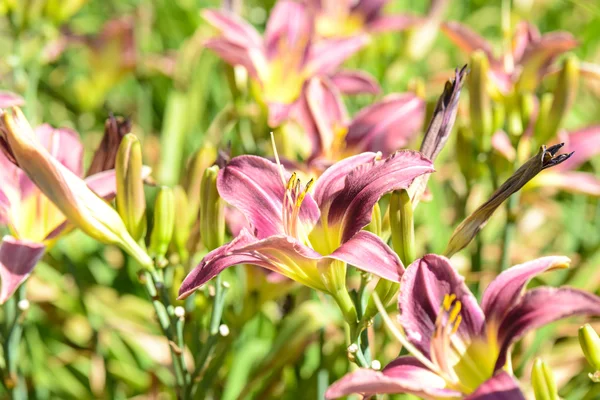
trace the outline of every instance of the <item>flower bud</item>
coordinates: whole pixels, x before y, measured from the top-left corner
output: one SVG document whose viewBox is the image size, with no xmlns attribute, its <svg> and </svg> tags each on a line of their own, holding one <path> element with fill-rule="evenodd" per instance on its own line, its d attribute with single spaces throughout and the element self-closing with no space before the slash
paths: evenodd
<svg viewBox="0 0 600 400">
<path fill-rule="evenodd" d="M 88 176 L 104 171 L 115 168 L 116 159 L 120 144 L 125 135 L 131 131 L 131 120 L 115 117 L 111 114 L 105 123 L 104 134 L 102 139 L 98 147 L 95 152 L 91 163 L 86 174 Z"/>
<path fill-rule="evenodd" d="M 600 371 L 600 339 L 597 333 L 589 324 L 586 324 L 579 329 L 579 342 L 586 359 L 595 371 Z M 600 382 L 600 377 L 597 377 L 597 372 L 594 374 L 590 374 L 590 378 L 596 382 Z"/>
<path fill-rule="evenodd" d="M 470 65 L 471 71 L 468 79 L 469 85 L 469 105 L 471 125 L 479 151 L 486 152 L 490 150 L 491 146 L 492 124 L 493 125 L 491 103 L 488 91 L 489 62 L 485 54 L 481 51 L 477 51 L 472 54 Z"/>
<path fill-rule="evenodd" d="M 378 202 L 373 208 L 372 214 L 372 218 L 370 224 L 365 227 L 364 229 L 378 236 L 381 236 L 382 230 L 382 223 L 383 225 L 382 218 L 381 209 Z"/>
<path fill-rule="evenodd" d="M 397 253 L 400 259 L 404 265 L 408 265 L 415 259 L 414 238 L 414 232 L 413 209 L 411 200 L 406 190 L 401 189 L 392 193 L 390 200 L 390 221 L 392 245 L 393 250 Z"/>
<path fill-rule="evenodd" d="M 188 240 L 190 236 L 192 224 L 188 214 L 188 200 L 184 189 L 180 186 L 176 186 L 173 190 L 175 205 L 175 219 L 173 237 L 173 243 L 182 261 L 185 262 L 189 256 L 189 252 L 187 248 Z"/>
<path fill-rule="evenodd" d="M 385 279 L 379 279 L 379 280 L 375 287 L 374 292 L 378 295 L 381 300 L 382 304 L 385 306 L 389 305 L 396 297 L 400 288 L 400 284 L 395 282 L 390 281 Z M 362 317 L 362 321 L 366 323 L 372 319 L 378 312 L 377 308 L 372 295 L 369 299 L 366 307 Z"/>
<path fill-rule="evenodd" d="M 212 166 L 205 170 L 201 185 L 200 208 L 200 233 L 202 242 L 207 249 L 211 251 L 222 245 L 224 242 L 225 229 L 224 204 L 219 195 L 216 184 L 219 170 L 219 166 Z"/>
<path fill-rule="evenodd" d="M 172 238 L 175 221 L 175 200 L 172 188 L 164 186 L 160 188 L 155 201 L 154 216 L 154 222 L 151 234 L 149 252 L 150 255 L 160 260 L 164 258 Z"/>
<path fill-rule="evenodd" d="M 117 210 L 129 232 L 132 236 L 134 240 L 138 241 L 145 236 L 147 226 L 146 217 L 146 204 L 142 174 L 142 152 L 140 143 L 136 136 L 132 134 L 127 134 L 123 139 L 117 153 L 115 167 L 117 187 L 117 193 L 116 202 Z"/>
<path fill-rule="evenodd" d="M 201 183 L 206 169 L 216 161 L 217 157 L 217 149 L 209 143 L 205 143 L 194 155 L 190 161 L 187 168 L 187 178 L 184 185 L 188 202 L 188 217 L 192 222 L 197 219 L 200 208 L 200 203 Z"/>
<path fill-rule="evenodd" d="M 531 377 L 533 390 L 536 400 L 559 400 L 556 384 L 551 370 L 547 364 L 539 358 L 534 361 Z"/>
<path fill-rule="evenodd" d="M 558 151 L 565 145 L 561 143 L 550 147 L 542 146 L 539 152 L 525 163 L 506 181 L 494 193 L 491 198 L 478 208 L 462 222 L 455 230 L 449 241 L 445 254 L 448 258 L 467 246 L 501 204 L 513 194 L 519 190 L 539 173 L 543 170 L 559 164 L 569 158 L 574 153 L 557 155 Z"/>
<path fill-rule="evenodd" d="M 555 89 L 553 93 L 553 100 L 549 112 L 543 122 L 542 120 L 538 138 L 538 143 L 543 143 L 548 141 L 556 135 L 564 118 L 569 111 L 574 101 L 578 87 L 579 73 L 579 62 L 575 56 L 570 56 L 565 59 L 561 70 L 558 77 Z"/>
<path fill-rule="evenodd" d="M 108 204 L 91 190 L 85 182 L 49 154 L 39 141 L 19 108 L 14 108 L 10 111 L 1 114 L 0 129 L 1 142 L 7 156 L 17 164 L 28 176 L 48 199 L 55 204 L 71 223 L 93 238 L 101 242 L 118 245 L 132 256 L 142 265 L 148 268 L 152 268 L 152 261 L 130 235 L 118 213 Z"/>
</svg>

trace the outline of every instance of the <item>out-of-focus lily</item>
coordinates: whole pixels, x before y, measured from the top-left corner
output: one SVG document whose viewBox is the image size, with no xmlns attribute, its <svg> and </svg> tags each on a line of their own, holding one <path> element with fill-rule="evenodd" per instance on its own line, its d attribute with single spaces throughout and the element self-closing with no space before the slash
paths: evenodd
<svg viewBox="0 0 600 400">
<path fill-rule="evenodd" d="M 347 37 L 365 32 L 370 33 L 375 33 L 391 31 L 401 31 L 423 22 L 424 18 L 406 14 L 397 14 L 387 15 L 382 11 L 389 0 L 360 0 L 356 1 L 340 0 L 304 0 L 304 2 L 315 15 L 317 34 L 321 37 Z"/>
<path fill-rule="evenodd" d="M 1 114 L 0 133 L 0 147 L 4 153 L 0 155 L 0 164 L 2 171 L 0 178 L 0 221 L 8 226 L 16 240 L 25 240 L 24 245 L 31 247 L 31 242 L 47 245 L 52 243 L 67 226 L 67 221 L 99 240 L 120 245 L 140 261 L 151 261 L 129 235 L 117 213 L 103 200 L 114 196 L 116 189 L 115 170 L 104 171 L 84 179 L 81 178 L 83 149 L 76 133 L 67 129 L 56 130 L 44 124 L 34 132 L 19 109 L 14 108 Z M 1 302 L 5 300 L 27 276 L 19 265 L 8 265 L 3 262 L 1 270 L 3 281 Z M 12 276 L 15 270 L 22 278 L 17 281 Z M 40 257 L 35 251 L 32 256 Z M 10 288 L 7 283 L 16 284 Z"/>
<path fill-rule="evenodd" d="M 45 247 L 51 245 L 66 226 L 64 215 L 40 190 L 30 179 L 24 171 L 11 162 L 4 153 L 0 152 L 0 220 L 0 224 L 8 226 L 13 236 L 6 236 L 3 240 L 3 246 L 15 252 L 15 258 L 10 257 L 10 252 L 0 263 L 0 276 L 2 280 L 2 287 L 0 293 L 0 303 L 5 302 L 27 277 L 43 253 Z M 83 148 L 76 132 L 69 129 L 54 129 L 48 125 L 41 125 L 35 130 L 35 134 L 41 145 L 61 164 L 77 176 L 83 176 L 82 162 Z M 113 169 L 92 175 L 85 179 L 86 184 L 99 195 L 107 199 L 114 197 L 116 191 L 115 174 Z"/>
<path fill-rule="evenodd" d="M 425 101 L 413 93 L 393 94 L 387 95 L 381 100 L 361 110 L 350 120 L 339 91 L 328 78 L 314 78 L 309 81 L 297 107 L 295 107 L 291 117 L 298 121 L 307 135 L 312 146 L 312 153 L 308 161 L 320 163 L 332 162 L 350 155 L 366 151 L 381 151 L 385 156 L 405 146 L 421 130 L 425 114 Z"/>
<path fill-rule="evenodd" d="M 444 256 L 428 255 L 408 266 L 402 278 L 399 300 L 400 322 L 406 335 L 401 337 L 410 348 L 411 356 L 402 356 L 393 361 L 380 372 L 364 369 L 348 374 L 329 388 L 325 398 L 333 399 L 353 393 L 373 394 L 378 393 L 410 393 L 429 399 L 525 399 L 515 379 L 504 370 L 512 345 L 527 332 L 563 318 L 579 315 L 600 315 L 600 297 L 576 289 L 540 287 L 524 292 L 529 280 L 544 271 L 567 267 L 570 259 L 558 256 L 546 257 L 515 266 L 500 274 L 485 290 L 480 307 L 460 275 Z"/>
<path fill-rule="evenodd" d="M 367 43 L 368 38 L 364 35 L 345 38 L 314 41 L 314 21 L 305 5 L 291 1 L 279 1 L 272 11 L 263 37 L 249 24 L 233 13 L 222 10 L 207 10 L 203 12 L 204 18 L 220 31 L 219 35 L 210 39 L 205 42 L 206 47 L 211 49 L 228 63 L 245 67 L 252 79 L 259 84 L 261 101 L 267 104 L 269 113 L 269 125 L 274 127 L 280 125 L 287 117 L 293 105 L 300 96 L 306 80 L 314 76 L 333 74 L 343 61 Z M 368 91 L 373 91 L 374 82 L 363 74 L 355 73 L 342 76 L 339 82 L 354 91 L 361 87 Z"/>
<path fill-rule="evenodd" d="M 398 282 L 403 272 L 403 266 L 395 253 L 377 236 L 361 229 L 370 223 L 372 208 L 382 195 L 390 191 L 408 187 L 416 177 L 433 171 L 432 164 L 417 151 L 400 151 L 383 160 L 375 153 L 364 153 L 341 161 L 328 168 L 320 178 L 302 185 L 296 174 L 290 174 L 271 161 L 255 156 L 242 156 L 234 158 L 219 174 L 217 182 L 219 193 L 224 200 L 237 208 L 245 215 L 250 227 L 244 228 L 233 241 L 209 253 L 185 279 L 180 289 L 180 298 L 185 297 L 226 268 L 238 264 L 253 264 L 279 273 L 312 288 L 329 293 L 336 297 L 345 291 L 346 263 L 386 279 Z M 309 190 L 314 187 L 313 195 Z"/>
<path fill-rule="evenodd" d="M 529 91 L 534 90 L 542 77 L 551 69 L 553 63 L 559 55 L 576 47 L 578 43 L 570 33 L 561 31 L 553 32 L 542 35 L 534 25 L 522 21 L 517 27 L 512 40 L 512 48 L 499 57 L 495 55 L 491 43 L 469 28 L 457 22 L 452 21 L 442 24 L 441 30 L 461 49 L 469 54 L 477 50 L 483 51 L 489 60 L 490 66 L 490 79 L 498 91 L 505 95 L 513 91 L 514 87 L 518 84 L 519 89 Z"/>
</svg>

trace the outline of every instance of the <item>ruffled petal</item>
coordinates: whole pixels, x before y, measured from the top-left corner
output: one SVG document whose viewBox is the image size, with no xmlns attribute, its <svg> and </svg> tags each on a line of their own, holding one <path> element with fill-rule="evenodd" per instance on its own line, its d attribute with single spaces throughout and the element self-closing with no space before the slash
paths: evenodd
<svg viewBox="0 0 600 400">
<path fill-rule="evenodd" d="M 431 343 L 436 327 L 436 321 L 441 311 L 445 296 L 456 296 L 456 301 L 460 301 L 462 321 L 455 336 L 467 345 L 471 338 L 480 334 L 484 325 L 484 315 L 475 298 L 464 282 L 464 278 L 460 276 L 445 257 L 430 254 L 412 263 L 404 273 L 401 283 L 401 290 L 399 298 L 400 322 L 410 341 L 425 355 L 430 355 Z"/>
<path fill-rule="evenodd" d="M 183 282 L 179 290 L 179 299 L 185 298 L 195 290 L 203 285 L 226 268 L 241 264 L 249 264 L 256 265 L 281 274 L 312 288 L 323 291 L 327 290 L 321 281 L 318 263 L 323 257 L 311 249 L 303 245 L 291 237 L 283 235 L 273 236 L 260 240 L 244 229 L 232 242 L 217 249 L 207 254 L 198 266 L 190 272 Z"/>
<path fill-rule="evenodd" d="M 228 165 L 219 172 L 217 186 L 219 193 L 224 200 L 237 208 L 243 213 L 250 224 L 254 234 L 259 240 L 270 236 L 284 233 L 283 217 L 283 202 L 285 194 L 285 184 L 282 180 L 282 174 L 286 182 L 290 175 L 286 172 L 282 172 L 276 164 L 266 159 L 255 156 L 246 155 L 233 158 Z M 319 218 L 319 209 L 311 195 L 307 193 L 300 208 L 299 219 L 302 225 L 309 231 Z"/>
<path fill-rule="evenodd" d="M 23 281 L 25 281 L 37 263 L 44 254 L 45 248 L 44 244 L 22 240 L 18 240 L 11 236 L 5 236 L 0 244 L 0 276 L 1 280 L 0 295 L 0 304 L 3 304 L 15 291 Z"/>
<path fill-rule="evenodd" d="M 306 67 L 306 74 L 310 76 L 331 74 L 347 59 L 368 43 L 368 36 L 364 35 L 358 35 L 347 38 L 343 38 L 323 40 L 313 44 L 310 48 L 309 56 Z"/>
<path fill-rule="evenodd" d="M 400 357 L 391 363 L 381 372 L 368 369 L 361 369 L 348 374 L 330 386 L 325 395 L 325 399 L 335 399 L 355 393 L 367 396 L 375 394 L 387 394 L 410 393 L 426 399 L 438 399 L 442 398 L 455 399 L 463 398 L 461 393 L 445 388 L 445 381 L 439 376 L 425 368 L 413 357 Z"/>
<path fill-rule="evenodd" d="M 525 287 L 532 278 L 546 271 L 561 268 L 567 268 L 570 263 L 570 258 L 562 256 L 550 256 L 541 258 L 518 265 L 514 266 L 503 272 L 494 279 L 486 289 L 483 295 L 481 306 L 488 324 L 494 321 L 499 323 L 506 314 L 519 300 Z"/>
<path fill-rule="evenodd" d="M 329 229 L 338 229 L 342 243 L 348 240 L 364 227 L 370 223 L 373 206 L 383 195 L 394 190 L 404 189 L 408 188 L 415 178 L 434 171 L 432 163 L 419 152 L 407 150 L 397 152 L 383 160 L 376 160 L 367 164 L 363 164 L 352 170 L 345 178 L 343 189 L 339 191 L 328 202 L 327 224 Z M 321 212 L 326 214 L 322 207 Z"/>
<path fill-rule="evenodd" d="M 527 332 L 563 318 L 581 315 L 594 316 L 600 316 L 600 297 L 587 292 L 571 288 L 553 288 L 543 287 L 527 291 L 523 296 L 520 302 L 507 313 L 500 325 L 498 335 L 500 347 L 500 354 L 496 364 L 496 369 L 502 368 L 506 361 L 507 353 L 511 345 L 523 336 Z"/>
<path fill-rule="evenodd" d="M 501 371 L 492 377 L 479 386 L 477 390 L 465 398 L 464 400 L 526 400 L 518 385 L 517 381 L 505 371 Z"/>
<path fill-rule="evenodd" d="M 345 139 L 348 147 L 361 151 L 381 151 L 386 155 L 406 146 L 422 128 L 425 115 L 425 103 L 423 99 L 411 93 L 395 94 L 387 96 L 382 100 L 363 109 L 355 116 L 350 125 Z"/>
<path fill-rule="evenodd" d="M 373 76 L 363 71 L 357 70 L 342 70 L 333 74 L 330 78 L 333 83 L 338 89 L 342 93 L 350 95 L 360 94 L 364 93 L 369 94 L 379 94 L 381 91 L 379 84 Z"/>
<path fill-rule="evenodd" d="M 395 252 L 376 235 L 367 231 L 360 231 L 331 254 L 327 257 L 342 261 L 364 271 L 368 272 L 385 279 L 399 283 L 404 271 L 404 267 Z"/>
</svg>

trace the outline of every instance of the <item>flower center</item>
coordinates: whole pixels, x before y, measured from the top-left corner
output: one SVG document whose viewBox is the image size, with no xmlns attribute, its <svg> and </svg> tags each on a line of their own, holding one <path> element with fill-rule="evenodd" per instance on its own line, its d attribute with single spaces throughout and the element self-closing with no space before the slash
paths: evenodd
<svg viewBox="0 0 600 400">
<path fill-rule="evenodd" d="M 314 182 L 313 178 L 303 187 L 295 172 L 294 172 L 289 179 L 287 184 L 283 201 L 283 221 L 285 233 L 288 235 L 296 238 L 307 244 L 309 243 L 308 236 L 309 232 L 303 225 L 299 217 L 301 206 L 306 195 Z"/>
</svg>

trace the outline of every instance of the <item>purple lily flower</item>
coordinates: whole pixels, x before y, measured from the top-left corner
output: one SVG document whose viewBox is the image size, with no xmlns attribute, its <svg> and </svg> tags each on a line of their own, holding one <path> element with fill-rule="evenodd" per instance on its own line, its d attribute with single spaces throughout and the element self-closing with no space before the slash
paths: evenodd
<svg viewBox="0 0 600 400">
<path fill-rule="evenodd" d="M 295 174 L 290 174 L 278 165 L 264 158 L 249 155 L 236 157 L 218 174 L 217 187 L 221 197 L 244 214 L 251 228 L 244 228 L 233 241 L 209 253 L 185 279 L 179 291 L 179 298 L 184 298 L 226 268 L 239 264 L 253 264 L 279 273 L 312 288 L 335 295 L 345 288 L 346 263 L 389 280 L 398 282 L 404 269 L 396 254 L 377 236 L 361 229 L 370 223 L 373 206 L 384 193 L 403 188 L 407 188 L 416 177 L 433 172 L 432 163 L 416 151 L 398 151 L 382 161 L 377 153 L 363 153 L 339 162 L 328 168 L 313 184 L 312 180 L 304 187 Z M 313 185 L 314 192 L 308 192 Z"/>
<path fill-rule="evenodd" d="M 389 94 L 379 101 L 361 110 L 350 120 L 339 91 L 328 78 L 313 78 L 308 83 L 302 97 L 292 115 L 304 129 L 312 145 L 312 153 L 308 161 L 334 161 L 350 155 L 366 151 L 381 152 L 386 156 L 406 146 L 422 128 L 425 115 L 425 101 L 413 93 Z"/>
<path fill-rule="evenodd" d="M 316 29 L 319 37 L 345 37 L 363 33 L 375 33 L 404 30 L 423 22 L 425 18 L 406 14 L 396 14 L 388 15 L 384 14 L 383 9 L 390 0 L 360 0 L 356 1 L 340 0 L 305 0 L 304 2 L 316 16 Z"/>
<path fill-rule="evenodd" d="M 490 64 L 490 79 L 501 94 L 509 94 L 517 83 L 521 89 L 531 91 L 535 90 L 541 78 L 549 72 L 554 62 L 558 56 L 576 47 L 578 43 L 570 33 L 561 31 L 553 32 L 542 35 L 534 25 L 522 21 L 517 27 L 513 37 L 513 48 L 498 58 L 494 53 L 492 46 L 487 40 L 469 28 L 457 22 L 452 21 L 442 24 L 442 31 L 462 50 L 468 54 L 476 50 L 481 50 L 486 54 Z"/>
<path fill-rule="evenodd" d="M 223 10 L 205 10 L 202 15 L 212 25 L 220 31 L 220 35 L 212 38 L 205 42 L 205 46 L 212 50 L 230 65 L 242 65 L 260 86 L 260 93 L 269 110 L 269 126 L 278 126 L 286 119 L 292 107 L 301 94 L 306 81 L 314 76 L 333 75 L 342 62 L 357 51 L 367 43 L 368 37 L 364 35 L 345 38 L 315 41 L 314 32 L 314 21 L 304 4 L 285 0 L 276 4 L 268 20 L 264 37 L 261 37 L 254 27 L 233 13 Z M 341 75 L 337 78 L 342 88 L 347 87 L 350 92 L 364 91 L 371 92 L 378 88 L 373 79 L 363 73 L 352 72 Z"/>
<path fill-rule="evenodd" d="M 347 375 L 332 385 L 327 391 L 326 398 L 332 399 L 353 393 L 373 394 L 378 393 L 411 393 L 429 399 L 524 399 L 516 382 L 504 369 L 512 345 L 527 332 L 563 318 L 578 315 L 600 315 L 600 297 L 576 289 L 539 287 L 528 291 L 524 291 L 530 279 L 545 271 L 567 267 L 570 261 L 567 257 L 553 256 L 540 258 L 511 268 L 500 274 L 484 292 L 481 306 L 446 257 L 435 255 L 427 255 L 409 266 L 402 277 L 399 301 L 400 323 L 412 348 L 412 356 L 400 356 L 380 372 L 362 369 Z"/>
<path fill-rule="evenodd" d="M 5 236 L 0 243 L 0 277 L 2 281 L 0 292 L 0 304 L 5 302 L 28 276 L 44 253 L 45 249 L 53 244 L 61 233 L 66 231 L 67 225 L 65 216 L 40 190 L 21 169 L 14 164 L 4 152 L 0 152 L 0 224 L 8 226 L 12 236 Z M 36 129 L 35 133 L 43 147 L 64 166 L 79 177 L 83 175 L 82 163 L 83 159 L 83 147 L 76 132 L 67 128 L 55 129 L 44 123 Z M 114 197 L 116 189 L 115 173 L 113 169 L 91 175 L 85 179 L 88 186 L 100 196 L 108 200 Z"/>
</svg>

